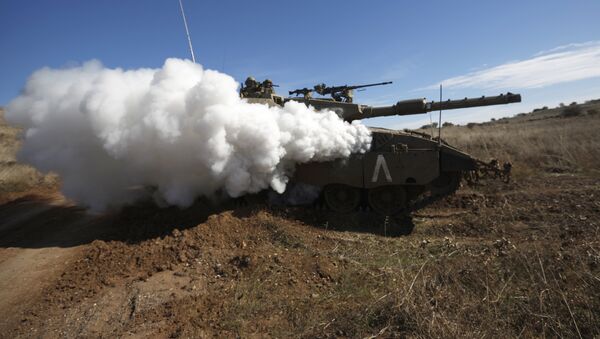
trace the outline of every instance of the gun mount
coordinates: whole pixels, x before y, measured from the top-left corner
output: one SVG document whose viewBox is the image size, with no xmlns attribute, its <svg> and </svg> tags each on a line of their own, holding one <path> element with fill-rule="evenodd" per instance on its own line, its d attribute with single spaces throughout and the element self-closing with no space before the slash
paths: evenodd
<svg viewBox="0 0 600 339">
<path fill-rule="evenodd" d="M 304 98 L 309 99 L 313 98 L 312 97 L 311 94 L 314 90 L 315 89 L 310 89 L 305 87 L 305 88 L 293 90 L 294 91 L 289 91 L 289 95 L 293 95 L 295 94 L 297 96 L 301 94 L 302 94 Z"/>
</svg>

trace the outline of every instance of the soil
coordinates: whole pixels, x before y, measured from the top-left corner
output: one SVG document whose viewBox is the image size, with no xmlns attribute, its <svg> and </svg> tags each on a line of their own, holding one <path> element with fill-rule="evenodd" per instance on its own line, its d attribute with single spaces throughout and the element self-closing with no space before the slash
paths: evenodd
<svg viewBox="0 0 600 339">
<path fill-rule="evenodd" d="M 358 213 L 348 216 L 337 216 L 321 211 L 291 208 L 275 209 L 260 205 L 219 209 L 202 202 L 184 210 L 173 208 L 160 209 L 151 205 L 131 206 L 113 214 L 91 215 L 70 204 L 57 193 L 25 196 L 0 206 L 0 337 L 159 337 L 254 336 L 258 337 L 307 336 L 354 336 L 369 328 L 349 328 L 328 317 L 340 310 L 338 289 L 352 281 L 348 274 L 383 274 L 379 270 L 394 269 L 387 261 L 404 248 L 400 266 L 423 260 L 425 247 L 437 252 L 450 248 L 468 260 L 469 253 L 480 252 L 484 257 L 497 258 L 521 249 L 550 246 L 569 255 L 568 247 L 584 243 L 590 248 L 589 265 L 594 278 L 586 288 L 600 290 L 598 249 L 600 217 L 600 179 L 581 175 L 548 175 L 509 184 L 491 183 L 475 188 L 463 187 L 456 195 L 416 213 L 408 220 L 376 220 L 369 214 Z M 409 326 L 388 327 L 395 322 L 388 320 L 381 326 L 389 336 L 417 332 Z M 398 237 L 393 234 L 394 222 L 414 224 L 415 230 L 410 236 Z M 390 255 L 379 264 L 364 260 L 383 248 Z M 587 327 L 580 321 L 578 330 L 598 335 L 598 327 Z M 355 304 L 367 306 L 358 296 Z M 598 301 L 589 307 L 598 312 Z"/>
</svg>

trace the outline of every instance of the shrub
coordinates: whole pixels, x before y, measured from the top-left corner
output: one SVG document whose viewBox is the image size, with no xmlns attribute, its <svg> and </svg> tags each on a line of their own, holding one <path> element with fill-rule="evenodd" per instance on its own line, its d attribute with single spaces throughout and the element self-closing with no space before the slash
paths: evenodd
<svg viewBox="0 0 600 339">
<path fill-rule="evenodd" d="M 561 113 L 561 116 L 566 117 L 571 117 L 578 116 L 582 114 L 582 110 L 580 106 L 575 105 L 571 105 L 568 107 L 563 109 Z"/>
<path fill-rule="evenodd" d="M 431 124 L 429 124 L 421 126 L 420 129 L 426 129 L 437 128 L 438 124 L 439 123 L 434 122 Z"/>
<path fill-rule="evenodd" d="M 450 122 L 444 122 L 442 126 L 445 127 L 449 127 L 454 126 L 454 124 Z"/>
</svg>

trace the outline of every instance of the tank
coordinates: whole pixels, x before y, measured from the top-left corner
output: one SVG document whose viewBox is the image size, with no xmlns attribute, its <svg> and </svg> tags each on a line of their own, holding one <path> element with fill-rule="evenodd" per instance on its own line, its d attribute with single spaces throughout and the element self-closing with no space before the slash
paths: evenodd
<svg viewBox="0 0 600 339">
<path fill-rule="evenodd" d="M 381 215 L 392 216 L 417 210 L 437 200 L 453 193 L 459 188 L 462 178 L 485 167 L 485 163 L 454 147 L 441 140 L 437 140 L 421 133 L 380 128 L 370 128 L 372 135 L 372 142 L 370 150 L 362 154 L 353 154 L 348 158 L 325 162 L 314 162 L 298 165 L 291 181 L 292 185 L 318 188 L 320 200 L 333 212 L 347 213 L 366 207 Z M 509 93 L 488 97 L 468 98 L 438 102 L 428 102 L 424 99 L 415 99 L 400 101 L 390 106 L 376 107 L 354 103 L 351 90 L 357 88 L 380 84 L 328 87 L 323 84 L 317 85 L 312 89 L 303 88 L 289 93 L 304 96 L 283 98 L 276 95 L 272 88 L 261 87 L 259 83 L 255 93 L 242 89 L 240 94 L 250 101 L 266 103 L 270 105 L 282 105 L 289 101 L 297 101 L 318 109 L 328 109 L 333 111 L 346 121 L 350 121 L 383 116 L 399 116 L 421 114 L 433 111 L 515 103 L 521 101 L 521 95 Z M 313 98 L 311 92 L 331 94 L 332 98 Z M 265 80 L 266 85 L 272 83 Z"/>
</svg>

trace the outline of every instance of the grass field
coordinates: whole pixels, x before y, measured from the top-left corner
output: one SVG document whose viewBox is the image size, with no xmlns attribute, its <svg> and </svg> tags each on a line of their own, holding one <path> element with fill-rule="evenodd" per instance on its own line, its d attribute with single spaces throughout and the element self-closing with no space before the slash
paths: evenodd
<svg viewBox="0 0 600 339">
<path fill-rule="evenodd" d="M 568 115 L 570 107 L 540 110 L 529 114 L 525 114 L 509 119 L 502 119 L 480 124 L 470 124 L 466 126 L 450 126 L 442 128 L 442 138 L 454 146 L 484 160 L 495 158 L 511 162 L 516 165 L 515 171 L 519 174 L 525 174 L 532 175 L 540 171 L 557 173 L 568 172 L 599 172 L 600 168 L 600 103 L 592 102 L 587 104 L 577 105 L 576 115 Z M 430 129 L 424 129 L 420 131 L 428 133 Z"/>
</svg>

